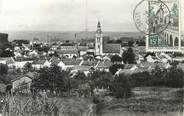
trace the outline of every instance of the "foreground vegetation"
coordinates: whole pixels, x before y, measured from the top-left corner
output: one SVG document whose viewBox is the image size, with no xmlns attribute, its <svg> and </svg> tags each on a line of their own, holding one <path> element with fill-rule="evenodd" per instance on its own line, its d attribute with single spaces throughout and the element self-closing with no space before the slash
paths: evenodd
<svg viewBox="0 0 184 116">
<path fill-rule="evenodd" d="M 76 97 L 69 97 L 65 98 L 55 97 L 46 97 L 38 95 L 33 97 L 32 95 L 26 96 L 28 95 L 22 95 L 18 94 L 14 96 L 9 95 L 5 97 L 1 103 L 1 112 L 3 116 L 87 116 L 87 115 L 89 111 L 89 107 L 90 103 L 89 100 Z"/>
<path fill-rule="evenodd" d="M 183 116 L 183 112 L 184 108 L 183 106 L 184 102 L 183 101 L 184 89 L 179 88 L 169 88 L 161 87 L 163 88 L 157 87 L 139 87 L 133 89 L 133 96 L 127 99 L 117 99 L 111 98 L 106 97 L 104 101 L 97 105 L 98 108 L 97 113 L 101 116 L 109 116 L 113 115 L 118 116 L 129 116 L 127 115 L 136 116 Z"/>
<path fill-rule="evenodd" d="M 96 115 L 109 116 L 105 114 L 110 114 L 110 111 L 114 112 L 118 109 L 122 114 L 125 111 L 129 113 L 132 112 L 134 113 L 139 112 L 145 113 L 156 112 L 166 113 L 173 112 L 183 112 L 183 100 L 184 92 L 183 88 L 184 82 L 184 72 L 180 69 L 175 66 L 171 68 L 167 69 L 162 69 L 157 67 L 153 70 L 149 72 L 143 72 L 135 73 L 131 75 L 122 74 L 118 75 L 113 75 L 112 73 L 98 70 L 93 70 L 87 75 L 82 72 L 73 73 L 69 70 L 65 71 L 54 65 L 49 68 L 44 68 L 38 71 L 37 72 L 33 80 L 31 88 L 31 94 L 25 96 L 15 95 L 10 95 L 6 96 L 2 103 L 2 114 L 9 116 L 13 115 L 18 116 L 42 116 L 49 115 L 57 116 L 61 114 L 65 116 L 89 116 Z M 1 77 L 6 77 L 7 74 L 6 67 L 0 69 Z M 0 81 L 5 82 L 4 78 L 0 78 Z M 23 70 L 26 72 L 31 71 L 31 66 L 29 70 Z M 44 91 L 46 93 L 43 95 Z M 90 112 L 90 115 L 87 114 Z"/>
<path fill-rule="evenodd" d="M 143 72 L 135 73 L 131 75 L 122 74 L 118 75 L 113 75 L 109 72 L 94 70 L 96 71 L 92 71 L 87 75 L 86 75 L 82 72 L 72 73 L 69 71 L 64 71 L 60 69 L 60 68 L 56 66 L 53 66 L 49 68 L 44 68 L 40 70 L 33 81 L 32 88 L 33 92 L 37 92 L 41 90 L 48 90 L 52 93 L 54 92 L 59 94 L 60 95 L 69 95 L 69 96 L 74 93 L 78 94 L 80 96 L 93 96 L 96 89 L 102 89 L 108 91 L 109 94 L 115 97 L 120 98 L 126 98 L 131 96 L 131 89 L 135 88 L 136 87 L 167 87 L 182 88 L 184 84 L 184 74 L 182 70 L 174 66 L 172 68 L 166 69 L 162 69 L 158 67 L 150 72 Z"/>
<path fill-rule="evenodd" d="M 4 116 L 13 116 L 11 115 L 18 116 L 109 116 L 113 115 L 120 116 L 124 115 L 141 116 L 182 116 L 183 110 L 184 110 L 183 103 L 183 99 L 184 89 L 180 88 L 150 87 L 137 87 L 132 90 L 132 96 L 128 98 L 124 99 L 119 99 L 112 97 L 108 95 L 103 96 L 100 100 L 98 97 L 99 102 L 96 104 L 93 103 L 92 97 L 87 98 L 81 97 L 69 96 L 71 97 L 56 97 L 50 96 L 47 97 L 43 94 L 31 95 L 27 95 L 17 94 L 13 96 L 11 95 L 4 96 L 3 102 L 1 102 L 1 111 Z M 180 115 L 175 115 L 178 113 Z"/>
</svg>

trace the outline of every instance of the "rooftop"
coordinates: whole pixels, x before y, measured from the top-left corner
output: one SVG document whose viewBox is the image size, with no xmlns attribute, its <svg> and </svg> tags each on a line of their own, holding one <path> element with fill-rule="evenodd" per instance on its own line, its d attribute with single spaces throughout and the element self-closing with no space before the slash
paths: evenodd
<svg viewBox="0 0 184 116">
<path fill-rule="evenodd" d="M 0 58 L 0 60 L 6 61 L 6 64 L 11 64 L 15 62 L 13 58 L 11 57 L 3 57 L 5 58 Z"/>
<path fill-rule="evenodd" d="M 120 53 L 121 47 L 121 45 L 119 44 L 104 44 L 103 53 Z"/>
<path fill-rule="evenodd" d="M 80 64 L 82 60 L 70 59 L 63 59 L 62 62 L 66 65 L 79 65 Z"/>
<path fill-rule="evenodd" d="M 103 60 L 105 61 L 101 61 L 98 63 L 96 68 L 109 68 L 112 64 L 112 62 L 108 60 Z"/>
<path fill-rule="evenodd" d="M 96 61 L 83 61 L 82 66 L 96 66 L 98 62 L 99 61 L 94 60 Z"/>
<path fill-rule="evenodd" d="M 47 61 L 45 60 L 36 60 L 38 61 L 34 61 L 33 64 L 38 64 L 42 65 Z"/>
<path fill-rule="evenodd" d="M 67 50 L 58 50 L 56 51 L 58 55 L 59 54 L 78 54 L 78 50 L 74 50 L 68 49 L 69 50 L 65 49 Z"/>
</svg>

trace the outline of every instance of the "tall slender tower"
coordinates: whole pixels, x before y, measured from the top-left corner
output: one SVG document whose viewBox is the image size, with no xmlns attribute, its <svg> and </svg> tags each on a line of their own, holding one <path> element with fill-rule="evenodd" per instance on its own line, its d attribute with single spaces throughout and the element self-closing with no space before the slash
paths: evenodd
<svg viewBox="0 0 184 116">
<path fill-rule="evenodd" d="M 103 36 L 101 28 L 101 25 L 99 21 L 98 21 L 96 33 L 95 44 L 95 54 L 98 55 L 103 55 Z"/>
</svg>

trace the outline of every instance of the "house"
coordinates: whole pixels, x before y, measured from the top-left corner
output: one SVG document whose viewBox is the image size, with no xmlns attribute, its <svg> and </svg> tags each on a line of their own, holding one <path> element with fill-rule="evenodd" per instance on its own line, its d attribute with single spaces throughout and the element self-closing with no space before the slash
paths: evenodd
<svg viewBox="0 0 184 116">
<path fill-rule="evenodd" d="M 78 47 L 74 45 L 69 43 L 64 43 L 60 45 L 57 49 L 56 51 L 55 49 L 56 52 L 60 57 L 71 58 L 77 57 L 79 53 L 77 48 Z"/>
<path fill-rule="evenodd" d="M 107 56 L 105 56 L 101 59 L 106 60 L 112 61 L 111 60 L 108 56 Z"/>
<path fill-rule="evenodd" d="M 81 72 L 85 72 L 83 73 L 87 76 L 90 72 L 90 70 L 94 67 L 90 66 L 86 66 L 78 65 L 79 66 L 70 67 L 71 72 L 79 72 L 77 71 Z"/>
<path fill-rule="evenodd" d="M 147 62 L 153 63 L 158 62 L 160 61 L 154 56 L 148 55 L 146 58 Z"/>
<path fill-rule="evenodd" d="M 172 61 L 172 57 L 165 53 L 161 53 L 160 56 L 162 56 L 167 59 L 167 60 Z"/>
<path fill-rule="evenodd" d="M 82 60 L 72 59 L 63 59 L 59 62 L 58 66 L 62 68 L 64 70 L 69 69 L 73 67 L 78 66 L 81 64 Z"/>
<path fill-rule="evenodd" d="M 36 69 L 40 69 L 46 67 L 50 67 L 51 63 L 47 60 L 36 60 L 38 61 L 34 61 L 32 64 L 32 67 Z"/>
<path fill-rule="evenodd" d="M 108 72 L 109 70 L 109 68 L 112 64 L 112 62 L 108 60 L 102 60 L 104 61 L 99 61 L 95 67 L 95 69 L 102 70 L 104 70 Z"/>
<path fill-rule="evenodd" d="M 90 60 L 84 60 L 86 61 L 82 61 L 81 66 L 85 66 L 96 67 L 96 66 L 98 62 L 97 60 L 93 60 L 89 61 Z"/>
<path fill-rule="evenodd" d="M 176 57 L 172 59 L 173 61 L 182 62 L 184 61 L 184 57 Z"/>
<path fill-rule="evenodd" d="M 15 61 L 15 65 L 14 65 L 16 69 L 20 69 L 24 68 L 24 66 L 28 63 L 32 63 L 34 59 L 30 58 L 18 57 L 20 58 L 16 58 Z"/>
<path fill-rule="evenodd" d="M 144 61 L 144 57 L 142 55 L 138 54 L 137 57 L 138 57 L 137 62 L 137 64 L 142 63 L 140 62 Z"/>
<path fill-rule="evenodd" d="M 138 66 L 139 68 L 143 68 L 148 70 L 146 71 L 150 71 L 156 68 L 157 67 L 161 68 L 162 69 L 167 69 L 171 67 L 172 66 L 168 63 L 161 63 L 163 62 L 155 63 L 145 62 L 141 62 Z"/>
<path fill-rule="evenodd" d="M 177 68 L 182 69 L 184 72 L 184 63 L 179 63 L 177 66 Z"/>
<path fill-rule="evenodd" d="M 79 52 L 79 56 L 83 56 L 87 54 L 87 51 L 85 50 L 80 50 Z"/>
<path fill-rule="evenodd" d="M 125 65 L 126 66 L 122 69 L 119 69 L 116 73 L 116 75 L 125 74 L 130 75 L 134 73 L 136 73 L 136 71 L 135 70 L 139 68 L 134 64 L 129 64 Z"/>
<path fill-rule="evenodd" d="M 121 44 L 107 43 L 103 45 L 103 55 L 115 55 L 118 54 L 116 55 L 122 54 L 121 45 Z"/>
<path fill-rule="evenodd" d="M 74 58 L 78 57 L 78 50 L 76 49 L 68 49 L 64 50 L 58 49 L 60 50 L 56 50 L 56 52 L 60 57 L 69 58 Z"/>
<path fill-rule="evenodd" d="M 25 75 L 19 76 L 19 77 L 14 79 L 13 81 L 12 79 L 12 92 L 17 92 L 26 93 L 30 93 L 31 91 L 31 86 L 32 80 L 34 77 L 34 73 L 28 72 L 30 73 L 28 73 Z"/>
<path fill-rule="evenodd" d="M 0 58 L 0 63 L 4 64 L 8 64 L 6 65 L 10 68 L 13 68 L 15 65 L 15 61 L 13 57 L 6 57 L 4 58 Z"/>
<path fill-rule="evenodd" d="M 18 69 L 23 69 L 26 64 L 28 63 L 32 63 L 34 61 L 16 61 L 15 64 L 15 68 Z"/>
<path fill-rule="evenodd" d="M 78 46 L 79 56 L 82 56 L 88 53 L 87 52 L 88 47 L 86 46 Z"/>
<path fill-rule="evenodd" d="M 24 44 L 23 42 L 22 47 L 23 47 L 25 51 L 31 51 L 30 48 L 29 44 Z"/>
<path fill-rule="evenodd" d="M 61 61 L 60 58 L 54 56 L 48 61 L 52 64 L 50 65 L 57 65 L 57 67 L 60 62 Z"/>
<path fill-rule="evenodd" d="M 38 57 L 39 55 L 37 51 L 35 50 L 31 51 L 27 54 L 31 57 Z"/>
<path fill-rule="evenodd" d="M 0 83 L 0 93 L 6 93 L 6 91 L 7 85 L 6 85 L 2 83 Z"/>
<path fill-rule="evenodd" d="M 51 48 L 49 49 L 52 50 L 57 50 L 59 46 L 59 44 L 55 43 L 53 43 Z"/>
</svg>

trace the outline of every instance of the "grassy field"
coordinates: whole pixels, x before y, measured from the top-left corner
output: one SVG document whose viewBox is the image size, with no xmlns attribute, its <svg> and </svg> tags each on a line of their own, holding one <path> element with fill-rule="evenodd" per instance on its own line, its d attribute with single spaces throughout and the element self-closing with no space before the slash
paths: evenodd
<svg viewBox="0 0 184 116">
<path fill-rule="evenodd" d="M 31 116 L 45 116 L 45 113 L 47 116 L 183 116 L 184 102 L 183 103 L 184 97 L 183 98 L 184 89 L 166 88 L 160 87 L 162 88 L 148 87 L 143 87 L 141 88 L 137 88 L 133 89 L 133 94 L 131 98 L 125 99 L 118 99 L 108 96 L 104 97 L 104 102 L 95 106 L 90 98 L 68 97 L 48 98 L 47 100 L 43 100 L 43 98 L 38 98 L 35 100 L 29 97 L 14 96 L 13 99 L 8 100 L 10 105 L 8 109 L 12 109 L 12 114 L 16 115 L 14 116 L 19 116 L 20 114 L 24 114 L 24 116 L 30 116 L 30 114 L 32 114 Z M 58 112 L 54 115 L 55 111 Z M 52 113 L 48 113 L 49 110 Z M 11 116 L 11 114 L 10 114 L 6 116 Z M 3 112 L 3 108 L 2 106 L 2 110 Z M 57 109 L 55 110 L 55 106 Z M 17 113 L 17 115 L 14 114 Z M 29 115 L 27 114 L 30 113 Z"/>
<path fill-rule="evenodd" d="M 184 89 L 166 88 L 144 87 L 142 88 L 136 88 L 133 90 L 133 94 L 134 94 L 131 98 L 127 99 L 113 99 L 109 102 L 103 103 L 106 104 L 102 106 L 105 106 L 101 109 L 100 114 L 102 116 L 148 116 L 183 116 L 184 102 L 183 103 L 184 97 L 183 92 L 184 94 Z"/>
</svg>

